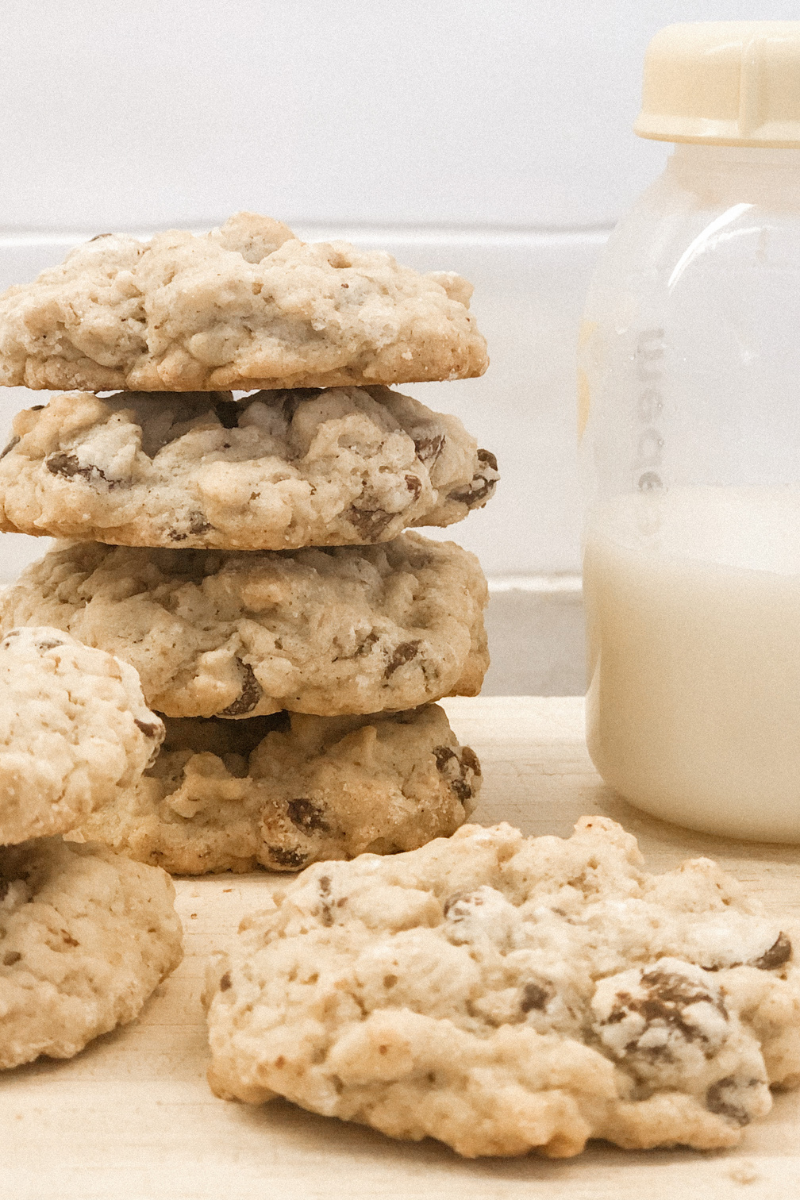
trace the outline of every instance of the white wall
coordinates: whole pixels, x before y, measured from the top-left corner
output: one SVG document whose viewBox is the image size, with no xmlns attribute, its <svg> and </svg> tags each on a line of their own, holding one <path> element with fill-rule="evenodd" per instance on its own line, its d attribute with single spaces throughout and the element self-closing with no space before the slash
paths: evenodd
<svg viewBox="0 0 800 1200">
<path fill-rule="evenodd" d="M 3 0 L 0 84 L 0 286 L 29 278 L 76 241 L 111 228 L 145 232 L 171 225 L 210 226 L 240 207 L 270 212 L 309 236 L 348 236 L 359 243 L 386 247 L 414 267 L 459 269 L 476 284 L 474 306 L 491 346 L 492 366 L 483 380 L 408 388 L 427 403 L 455 411 L 499 458 L 504 480 L 491 506 L 453 532 L 479 553 L 489 574 L 577 570 L 580 499 L 574 460 L 574 346 L 583 293 L 596 254 L 616 217 L 660 169 L 667 150 L 632 136 L 644 48 L 657 27 L 679 20 L 800 17 L 800 2 L 775 7 L 755 0 L 605 0 L 502 0 L 227 0 L 130 0 L 124 5 L 88 0 Z M 6 536 L 0 543 L 0 577 L 9 577 L 42 546 Z M 29 398 L 17 391 L 0 397 L 0 427 Z"/>
</svg>

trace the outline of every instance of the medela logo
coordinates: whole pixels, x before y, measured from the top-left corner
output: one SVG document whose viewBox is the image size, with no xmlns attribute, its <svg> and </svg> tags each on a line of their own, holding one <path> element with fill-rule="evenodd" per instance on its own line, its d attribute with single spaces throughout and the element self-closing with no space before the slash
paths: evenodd
<svg viewBox="0 0 800 1200">
<path fill-rule="evenodd" d="M 635 353 L 635 367 L 638 386 L 636 392 L 633 475 L 636 489 L 644 492 L 663 488 L 662 468 L 663 464 L 664 442 L 659 422 L 663 407 L 663 360 L 665 356 L 664 329 L 646 329 L 638 335 Z"/>
</svg>

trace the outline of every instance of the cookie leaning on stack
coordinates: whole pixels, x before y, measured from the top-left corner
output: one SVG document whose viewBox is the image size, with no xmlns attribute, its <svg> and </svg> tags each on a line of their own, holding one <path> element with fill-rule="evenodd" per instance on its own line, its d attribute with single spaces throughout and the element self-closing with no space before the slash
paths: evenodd
<svg viewBox="0 0 800 1200">
<path fill-rule="evenodd" d="M 0 383 L 38 388 L 127 389 L 107 398 L 74 389 L 16 416 L 12 440 L 0 457 L 0 529 L 75 539 L 31 567 L 2 600 L 1 627 L 48 623 L 120 656 L 138 669 L 147 703 L 173 721 L 168 746 L 142 782 L 91 819 L 91 835 L 173 871 L 247 870 L 255 863 L 291 871 L 319 858 L 410 849 L 458 827 L 472 809 L 481 773 L 475 754 L 458 744 L 435 700 L 450 694 L 477 695 L 488 661 L 482 615 L 488 591 L 476 559 L 455 544 L 432 542 L 407 530 L 424 524 L 447 526 L 488 502 L 498 477 L 495 456 L 479 447 L 456 418 L 435 413 L 386 384 L 480 375 L 486 366 L 485 344 L 468 309 L 471 286 L 451 273 L 417 274 L 383 253 L 361 252 L 343 243 L 307 245 L 271 219 L 240 213 L 204 237 L 173 231 L 144 243 L 108 234 L 76 249 L 63 264 L 0 296 Z M 229 389 L 255 389 L 257 394 L 235 401 Z M 220 728 L 227 720 L 243 726 L 229 734 Z"/>
<path fill-rule="evenodd" d="M 164 870 L 132 862 L 101 845 L 67 846 L 58 835 L 137 783 L 142 772 L 156 754 L 165 732 L 161 721 L 146 708 L 134 669 L 105 652 L 83 646 L 57 629 L 42 627 L 13 630 L 0 644 L 0 992 L 0 1069 L 12 1067 L 44 1055 L 69 1058 L 95 1037 L 135 1018 L 156 986 L 181 960 L 181 925 L 174 908 L 174 887 Z"/>
</svg>

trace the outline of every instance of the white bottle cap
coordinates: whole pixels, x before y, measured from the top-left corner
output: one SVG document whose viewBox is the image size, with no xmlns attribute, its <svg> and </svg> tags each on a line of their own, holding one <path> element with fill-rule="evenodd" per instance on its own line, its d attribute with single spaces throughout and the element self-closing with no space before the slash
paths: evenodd
<svg viewBox="0 0 800 1200">
<path fill-rule="evenodd" d="M 645 59 L 642 108 L 633 130 L 642 137 L 667 141 L 767 147 L 800 147 L 800 21 L 757 21 L 753 22 L 708 22 L 672 25 L 661 30 L 649 44 Z"/>
</svg>

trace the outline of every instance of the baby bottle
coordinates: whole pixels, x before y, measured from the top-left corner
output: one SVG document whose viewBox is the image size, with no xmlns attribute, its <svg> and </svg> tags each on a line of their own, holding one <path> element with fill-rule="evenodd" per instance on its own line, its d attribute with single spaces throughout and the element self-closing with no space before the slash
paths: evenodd
<svg viewBox="0 0 800 1200">
<path fill-rule="evenodd" d="M 591 282 L 581 337 L 579 383 L 582 469 L 586 493 L 584 568 L 588 653 L 587 738 L 592 759 L 605 781 L 633 804 L 659 817 L 702 831 L 747 839 L 800 842 L 800 21 L 677 24 L 660 31 L 647 50 L 639 136 L 675 143 L 666 169 L 613 232 Z"/>
</svg>

